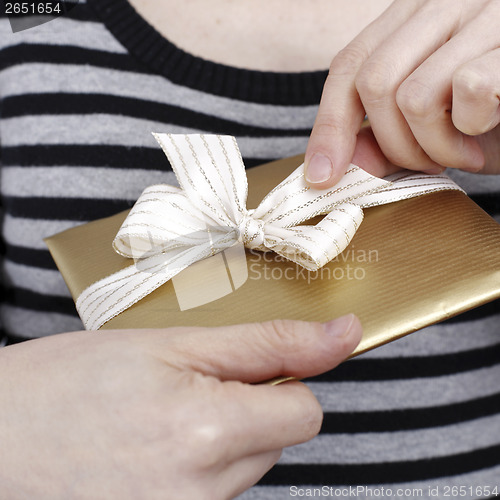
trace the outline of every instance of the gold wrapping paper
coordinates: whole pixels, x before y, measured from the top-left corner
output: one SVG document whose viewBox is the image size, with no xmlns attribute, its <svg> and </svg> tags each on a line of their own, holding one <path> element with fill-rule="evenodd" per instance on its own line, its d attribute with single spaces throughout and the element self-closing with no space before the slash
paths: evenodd
<svg viewBox="0 0 500 500">
<path fill-rule="evenodd" d="M 364 335 L 355 355 L 500 297 L 500 226 L 465 195 L 454 191 L 445 191 L 365 210 L 365 219 L 350 245 L 340 256 L 316 273 L 310 273 L 272 253 L 247 252 L 248 279 L 240 288 L 218 300 L 192 309 L 181 311 L 171 281 L 104 325 L 106 329 L 165 327 L 184 325 L 213 326 L 269 320 L 279 318 L 324 321 L 353 311 L 364 325 Z M 125 212 L 77 227 L 48 238 L 46 242 L 75 300 L 84 289 L 94 282 L 134 263 L 112 251 L 112 241 L 126 216 Z M 254 208 L 266 194 L 302 162 L 303 157 L 298 156 L 247 170 L 249 186 L 248 208 Z M 199 274 L 196 287 L 206 286 L 207 280 Z"/>
</svg>

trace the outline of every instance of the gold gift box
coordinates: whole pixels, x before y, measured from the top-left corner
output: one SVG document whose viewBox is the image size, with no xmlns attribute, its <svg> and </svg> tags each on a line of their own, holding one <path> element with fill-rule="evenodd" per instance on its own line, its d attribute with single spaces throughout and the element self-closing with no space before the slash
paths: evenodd
<svg viewBox="0 0 500 500">
<path fill-rule="evenodd" d="M 365 219 L 348 248 L 337 258 L 315 273 L 307 270 L 272 253 L 247 252 L 248 278 L 244 284 L 222 298 L 181 312 L 172 281 L 168 282 L 102 327 L 108 329 L 184 326 L 213 326 L 270 320 L 280 318 L 325 321 L 353 311 L 360 319 L 364 327 L 364 335 L 355 355 L 500 297 L 500 226 L 464 194 L 456 191 L 444 191 L 365 210 Z M 74 228 L 48 238 L 46 242 L 75 300 L 88 285 L 134 263 L 114 252 L 112 242 L 128 212 L 122 213 Z M 263 197 L 303 161 L 302 155 L 247 169 L 249 187 L 248 208 L 255 208 Z M 196 273 L 198 281 L 193 289 L 210 285 L 203 275 Z"/>
</svg>

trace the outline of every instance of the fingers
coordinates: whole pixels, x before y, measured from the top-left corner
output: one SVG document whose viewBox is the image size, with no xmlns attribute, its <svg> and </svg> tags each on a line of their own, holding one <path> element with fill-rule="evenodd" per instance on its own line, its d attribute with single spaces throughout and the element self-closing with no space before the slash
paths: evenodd
<svg viewBox="0 0 500 500">
<path fill-rule="evenodd" d="M 464 134 L 454 126 L 450 112 L 456 103 L 456 96 L 452 96 L 452 83 L 456 69 L 498 45 L 500 39 L 497 28 L 487 19 L 492 17 L 492 13 L 485 10 L 472 20 L 456 35 L 433 54 L 402 84 L 397 93 L 396 100 L 415 138 L 421 147 L 435 163 L 456 168 L 479 170 L 484 164 L 484 156 L 476 140 Z M 409 167 L 418 169 L 418 163 Z M 477 33 L 482 31 L 482 36 L 478 38 Z"/>
<path fill-rule="evenodd" d="M 290 320 L 278 320 L 260 323 L 237 325 L 213 328 L 201 328 L 184 331 L 168 338 L 168 346 L 165 350 L 165 357 L 174 355 L 177 366 L 193 370 L 225 380 L 237 380 L 245 382 L 259 382 L 281 375 L 288 375 L 300 378 L 312 376 L 333 368 L 348 356 L 359 342 L 362 329 L 358 319 L 353 315 L 347 315 L 325 324 Z"/>
<path fill-rule="evenodd" d="M 378 47 L 362 67 L 355 78 L 356 87 L 370 120 L 370 124 L 382 151 L 391 162 L 405 168 L 429 169 L 439 167 L 426 153 L 413 134 L 404 112 L 408 107 L 408 115 L 416 108 L 419 112 L 410 117 L 414 119 L 420 118 L 420 107 L 425 103 L 426 107 L 421 113 L 425 118 L 429 110 L 434 112 L 436 89 L 432 78 L 426 78 L 420 85 L 404 86 L 405 94 L 399 91 L 400 87 L 410 74 L 446 41 L 455 27 L 455 20 L 453 16 L 449 16 L 443 21 L 439 13 L 443 6 L 431 2 L 425 5 Z M 408 43 L 408 36 L 412 33 L 424 42 L 418 44 Z M 400 97 L 405 107 L 402 112 L 396 97 Z"/>
<path fill-rule="evenodd" d="M 193 464 L 195 468 L 220 466 L 245 457 L 287 447 L 307 441 L 317 435 L 320 430 L 323 416 L 321 406 L 311 391 L 305 384 L 295 381 L 273 386 L 266 384 L 251 385 L 236 381 L 222 382 L 212 377 L 206 377 L 199 374 L 194 378 L 191 371 L 187 376 L 181 376 L 176 383 L 178 390 L 175 404 L 183 406 L 182 422 L 178 422 L 186 457 L 195 457 Z M 158 397 L 160 412 L 164 417 L 176 412 L 170 400 L 166 406 L 162 406 L 162 398 Z"/>
<path fill-rule="evenodd" d="M 193 393 L 197 396 L 190 403 L 194 424 L 188 441 L 198 450 L 198 464 L 226 463 L 248 456 L 279 449 L 309 440 L 319 432 L 322 420 L 322 411 L 318 402 L 308 387 L 300 382 L 290 382 L 276 386 L 265 384 L 252 385 L 244 382 L 259 382 L 281 375 L 307 377 L 333 368 L 350 354 L 361 338 L 361 326 L 358 319 L 351 314 L 323 324 L 299 321 L 279 321 L 212 328 L 183 328 L 144 332 L 137 336 L 140 342 L 154 347 L 154 355 L 164 361 L 166 373 L 178 373 L 177 390 L 186 389 L 192 398 Z M 202 411 L 203 418 L 196 417 Z"/>
<path fill-rule="evenodd" d="M 491 131 L 499 122 L 498 99 L 498 72 L 494 70 L 499 65 L 498 3 L 490 0 L 457 3 L 451 0 L 428 0 L 420 2 L 397 1 L 384 14 L 365 30 L 334 59 L 324 90 L 317 118 L 306 153 L 306 179 L 312 186 L 322 188 L 330 187 L 340 178 L 355 150 L 356 138 L 364 111 L 368 114 L 373 132 L 382 152 L 390 164 L 436 174 L 446 166 L 475 171 L 483 169 L 485 157 L 477 140 L 472 136 Z"/>
<path fill-rule="evenodd" d="M 230 462 L 248 456 L 294 445 L 310 440 L 317 435 L 320 430 L 323 416 L 320 404 L 307 386 L 300 382 L 294 381 L 275 386 L 265 384 L 253 385 L 233 381 L 221 382 L 217 391 L 211 391 L 207 396 L 207 406 L 212 404 L 214 411 L 205 411 L 204 421 L 194 436 L 203 462 L 208 463 Z M 210 457 L 203 457 L 203 450 L 210 450 Z"/>
<path fill-rule="evenodd" d="M 380 43 L 388 36 L 422 4 L 423 0 L 408 2 L 394 3 L 375 22 L 370 25 L 350 44 L 333 59 L 324 88 L 318 112 L 305 155 L 306 179 L 310 185 L 321 189 L 331 187 L 341 178 L 350 162 L 355 148 L 357 134 L 361 126 L 365 112 L 354 83 L 355 76 L 363 64 Z"/>
<path fill-rule="evenodd" d="M 454 126 L 464 134 L 473 135 L 479 135 L 494 129 L 500 122 L 500 49 L 497 48 L 458 67 L 453 75 L 453 99 L 452 118 Z M 491 70 L 497 67 L 497 71 Z"/>
<path fill-rule="evenodd" d="M 452 105 L 451 82 L 453 73 L 460 64 L 488 50 L 497 43 L 497 31 L 494 27 L 482 37 L 477 37 L 478 28 L 485 26 L 483 12 L 474 18 L 476 11 L 466 13 L 470 18 L 464 27 L 459 27 L 461 17 L 457 8 L 449 5 L 450 16 L 443 16 L 443 3 L 429 2 L 377 49 L 363 66 L 356 78 L 356 83 L 361 99 L 370 118 L 372 129 L 383 152 L 392 163 L 415 170 L 427 170 L 444 166 L 459 168 L 481 168 L 484 158 L 476 141 L 464 135 L 454 127 L 449 111 Z M 419 44 L 408 44 L 408 36 L 413 33 L 423 42 Z"/>
</svg>

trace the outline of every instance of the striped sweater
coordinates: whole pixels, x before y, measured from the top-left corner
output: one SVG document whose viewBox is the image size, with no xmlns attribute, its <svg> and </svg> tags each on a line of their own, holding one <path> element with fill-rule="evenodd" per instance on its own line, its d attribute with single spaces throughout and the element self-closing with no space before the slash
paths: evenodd
<svg viewBox="0 0 500 500">
<path fill-rule="evenodd" d="M 129 208 L 147 184 L 175 181 L 168 163 L 149 132 L 154 131 L 177 133 L 200 132 L 235 134 L 247 167 L 303 152 L 313 123 L 326 72 L 284 74 L 244 70 L 216 64 L 187 54 L 163 38 L 133 10 L 126 0 L 88 0 L 75 7 L 69 15 L 33 29 L 12 34 L 7 18 L 0 16 L 0 193 L 2 208 L 2 309 L 3 344 L 82 328 L 69 293 L 44 244 L 43 238 L 64 229 Z M 445 497 L 447 488 L 465 486 L 463 498 L 488 498 L 487 486 L 500 492 L 500 328 L 499 301 L 367 353 L 307 382 L 324 407 L 325 417 L 320 435 L 314 441 L 285 450 L 279 464 L 256 486 L 242 495 L 241 499 L 282 499 L 308 495 L 359 498 L 426 498 Z M 483 208 L 500 221 L 500 177 L 452 172 L 455 178 Z"/>
</svg>

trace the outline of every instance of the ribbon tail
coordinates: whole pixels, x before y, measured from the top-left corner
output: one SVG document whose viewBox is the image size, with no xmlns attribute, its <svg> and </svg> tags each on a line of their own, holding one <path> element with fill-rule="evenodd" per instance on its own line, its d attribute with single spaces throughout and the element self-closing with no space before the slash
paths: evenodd
<svg viewBox="0 0 500 500">
<path fill-rule="evenodd" d="M 235 240 L 229 233 L 215 241 L 209 241 L 202 245 L 188 248 L 177 249 L 161 254 L 152 256 L 142 260 L 94 283 L 82 292 L 76 302 L 78 312 L 87 330 L 96 330 L 113 318 L 133 305 L 148 295 L 192 264 L 231 246 Z"/>
<path fill-rule="evenodd" d="M 466 192 L 446 175 L 432 175 L 405 171 L 383 178 L 390 183 L 385 187 L 357 198 L 354 202 L 364 208 L 381 205 L 403 200 L 439 191 L 450 190 Z"/>
</svg>

